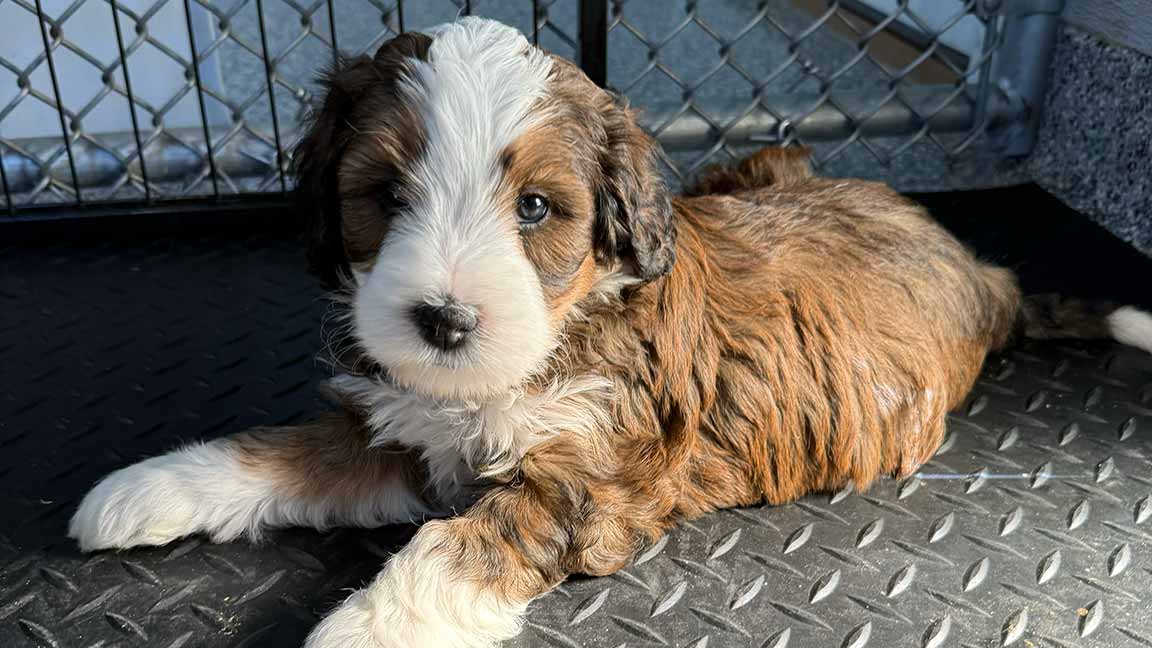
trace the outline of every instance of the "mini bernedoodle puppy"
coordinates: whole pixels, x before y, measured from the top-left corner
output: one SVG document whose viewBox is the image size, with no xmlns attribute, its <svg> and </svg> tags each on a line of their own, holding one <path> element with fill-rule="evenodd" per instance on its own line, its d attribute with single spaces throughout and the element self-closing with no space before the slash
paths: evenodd
<svg viewBox="0 0 1152 648">
<path fill-rule="evenodd" d="M 200 532 L 220 543 L 275 527 L 375 526 L 431 518 L 366 588 L 353 594 L 315 628 L 306 642 L 311 648 L 488 647 L 519 632 L 527 603 L 573 574 L 610 575 L 677 522 L 727 507 L 784 502 L 851 483 L 862 489 L 881 475 L 909 476 L 942 442 L 946 413 L 964 399 L 988 354 L 1018 333 L 1034 337 L 1111 337 L 1152 351 L 1152 317 L 1143 311 L 1058 300 L 1023 300 L 1011 271 L 981 263 L 915 205 L 879 183 L 813 177 L 802 150 L 772 150 L 705 172 L 684 198 L 670 195 L 658 172 L 656 144 L 638 128 L 632 113 L 566 61 L 533 47 L 515 29 L 469 17 L 422 34 L 406 33 L 330 75 L 326 100 L 294 156 L 298 185 L 314 218 L 312 259 L 320 272 L 341 282 L 349 315 L 348 338 L 357 354 L 328 385 L 341 411 L 293 428 L 251 430 L 153 458 L 110 474 L 85 497 L 69 530 L 84 551 L 159 544 Z"/>
</svg>

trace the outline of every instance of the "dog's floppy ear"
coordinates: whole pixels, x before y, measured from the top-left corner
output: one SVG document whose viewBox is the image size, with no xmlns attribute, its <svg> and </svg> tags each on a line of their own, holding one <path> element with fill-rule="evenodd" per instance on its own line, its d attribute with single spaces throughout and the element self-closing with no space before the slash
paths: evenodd
<svg viewBox="0 0 1152 648">
<path fill-rule="evenodd" d="M 296 183 L 296 200 L 303 221 L 310 269 L 330 286 L 337 284 L 341 275 L 348 273 L 348 260 L 342 242 L 338 174 L 339 162 L 349 137 L 350 119 L 372 73 L 373 60 L 365 55 L 356 59 L 342 61 L 320 80 L 326 92 L 321 108 L 312 114 L 304 135 L 293 151 L 292 170 Z"/>
<path fill-rule="evenodd" d="M 675 232 L 669 195 L 666 185 L 659 171 L 657 159 L 658 144 L 639 128 L 632 111 L 621 102 L 608 98 L 601 109 L 607 140 L 606 150 L 601 155 L 602 179 L 598 192 L 597 235 L 596 250 L 600 259 L 617 259 L 631 264 L 636 275 L 645 282 L 671 272 L 675 255 Z"/>
<path fill-rule="evenodd" d="M 374 57 L 363 56 L 341 61 L 329 72 L 320 79 L 326 93 L 322 106 L 306 122 L 306 133 L 295 148 L 291 167 L 296 183 L 296 198 L 303 219 L 310 268 L 329 285 L 338 285 L 341 276 L 349 274 L 349 261 L 343 243 L 338 174 L 340 160 L 349 141 L 355 132 L 353 126 L 362 99 L 370 90 L 394 91 L 395 82 L 406 58 L 424 58 L 431 40 L 424 34 L 410 32 L 399 36 L 383 44 Z"/>
</svg>

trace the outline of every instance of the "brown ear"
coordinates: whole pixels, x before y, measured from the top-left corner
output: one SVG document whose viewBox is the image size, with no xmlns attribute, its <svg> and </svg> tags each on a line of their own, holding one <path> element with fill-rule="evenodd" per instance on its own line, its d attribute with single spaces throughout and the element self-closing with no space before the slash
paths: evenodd
<svg viewBox="0 0 1152 648">
<path fill-rule="evenodd" d="M 352 125 L 357 119 L 356 111 L 368 93 L 394 91 L 395 83 L 406 58 L 424 58 L 431 40 L 427 35 L 412 32 L 401 35 L 383 44 L 372 59 L 366 56 L 341 61 L 319 80 L 326 90 L 323 106 L 306 120 L 306 133 L 295 148 L 291 167 L 296 183 L 296 200 L 303 219 L 311 270 L 332 286 L 338 285 L 341 277 L 349 275 L 349 262 L 343 240 L 338 177 L 339 163 L 349 140 L 355 132 Z"/>
<path fill-rule="evenodd" d="M 640 129 L 631 110 L 616 101 L 606 100 L 601 111 L 608 143 L 601 159 L 603 178 L 598 198 L 597 249 L 599 259 L 618 259 L 632 265 L 634 273 L 642 280 L 649 281 L 671 272 L 675 256 L 675 232 L 669 195 L 665 182 L 659 172 L 656 156 L 658 144 Z"/>
</svg>

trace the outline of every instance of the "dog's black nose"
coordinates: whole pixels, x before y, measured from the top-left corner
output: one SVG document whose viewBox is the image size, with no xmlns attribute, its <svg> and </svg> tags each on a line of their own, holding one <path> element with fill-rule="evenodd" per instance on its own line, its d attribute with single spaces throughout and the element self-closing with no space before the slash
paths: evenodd
<svg viewBox="0 0 1152 648">
<path fill-rule="evenodd" d="M 430 344 L 446 352 L 462 346 L 468 336 L 477 326 L 477 317 L 473 310 L 455 301 L 449 300 L 442 304 L 421 303 L 413 308 L 412 316 L 422 337 Z"/>
</svg>

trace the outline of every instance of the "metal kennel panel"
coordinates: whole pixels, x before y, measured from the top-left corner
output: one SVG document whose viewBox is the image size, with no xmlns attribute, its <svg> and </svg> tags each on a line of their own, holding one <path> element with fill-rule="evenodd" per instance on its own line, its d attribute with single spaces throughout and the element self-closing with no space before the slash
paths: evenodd
<svg viewBox="0 0 1152 648">
<path fill-rule="evenodd" d="M 1042 101 L 1044 77 L 1061 2 L 1017 2 L 994 0 L 773 0 L 758 2 L 684 2 L 677 11 L 652 12 L 642 0 L 614 0 L 608 25 L 610 70 L 606 82 L 626 94 L 642 96 L 647 125 L 670 153 L 669 170 L 677 176 L 689 176 L 703 165 L 751 146 L 800 143 L 814 147 L 816 166 L 829 166 L 840 158 L 855 157 L 851 175 L 870 175 L 869 167 L 886 168 L 912 154 L 949 161 L 971 154 L 1002 156 L 1025 154 L 1031 147 L 1031 119 Z"/>
<path fill-rule="evenodd" d="M 350 55 L 374 50 L 383 41 L 403 31 L 428 27 L 463 14 L 481 13 L 524 30 L 534 42 L 579 62 L 593 79 L 627 95 L 668 152 L 668 172 L 675 178 L 750 146 L 794 141 L 815 146 L 817 163 L 834 172 L 868 175 L 873 169 L 906 162 L 918 166 L 913 154 L 946 164 L 973 151 L 999 157 L 1026 154 L 1035 123 L 1061 2 L 1057 0 L 0 0 L 0 208 L 11 219 L 35 218 L 46 213 L 96 213 L 92 206 L 146 206 L 173 210 L 242 198 L 282 199 L 292 186 L 286 171 L 301 114 L 317 100 L 316 72 L 336 61 L 338 51 Z M 863 159 L 864 173 L 836 168 L 837 161 Z"/>
</svg>

